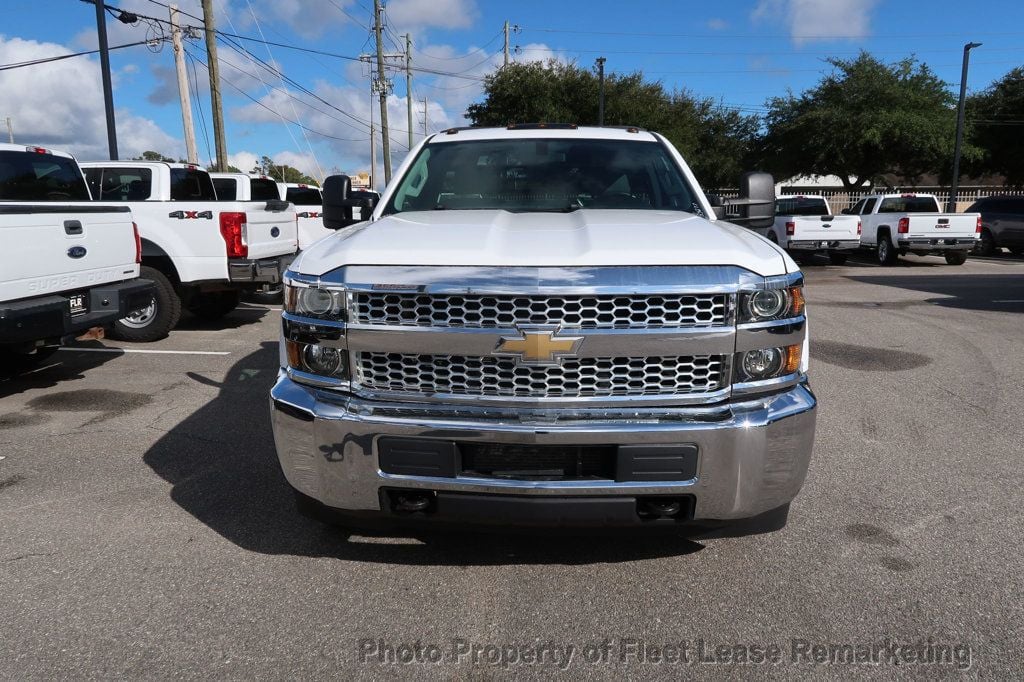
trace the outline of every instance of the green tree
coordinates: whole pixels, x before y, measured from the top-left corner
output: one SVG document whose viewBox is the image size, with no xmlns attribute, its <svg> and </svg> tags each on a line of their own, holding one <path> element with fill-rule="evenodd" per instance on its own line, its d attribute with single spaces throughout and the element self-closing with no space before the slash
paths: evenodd
<svg viewBox="0 0 1024 682">
<path fill-rule="evenodd" d="M 981 148 L 983 156 L 980 161 L 969 166 L 971 174 L 998 173 L 1004 175 L 1008 183 L 1017 186 L 1024 185 L 1024 136 L 1022 132 L 1024 124 L 1024 67 L 1016 67 L 981 93 L 971 98 L 968 108 L 969 122 L 974 130 L 971 138 L 974 144 Z"/>
<path fill-rule="evenodd" d="M 260 160 L 249 173 L 263 175 L 271 177 L 280 182 L 307 184 L 319 184 L 317 180 L 286 164 L 281 164 L 274 162 L 269 156 L 261 156 Z"/>
<path fill-rule="evenodd" d="M 768 170 L 785 177 L 810 174 L 839 176 L 847 189 L 863 187 L 889 172 L 911 183 L 926 172 L 950 173 L 955 135 L 955 98 L 946 84 L 925 65 L 912 58 L 886 64 L 863 52 L 853 60 L 829 59 L 836 71 L 820 80 L 817 86 L 797 96 L 792 94 L 770 99 L 759 154 Z M 963 155 L 970 159 L 977 155 L 976 147 L 966 147 Z"/>
<path fill-rule="evenodd" d="M 137 160 L 153 162 L 163 162 L 174 163 L 175 159 L 168 157 L 157 151 L 144 151 L 140 156 L 132 158 L 131 160 Z"/>
<path fill-rule="evenodd" d="M 682 153 L 703 185 L 710 187 L 734 185 L 752 148 L 758 126 L 757 119 L 717 105 L 711 100 L 699 99 L 686 92 L 667 92 L 660 82 L 645 81 L 642 72 L 628 74 L 608 73 L 605 79 L 605 124 L 637 126 L 665 135 Z M 596 74 L 575 64 L 553 61 L 512 64 L 487 76 L 484 83 L 485 99 L 469 106 L 466 116 L 476 126 L 496 126 L 527 122 L 554 122 L 594 125 L 598 118 L 599 82 Z"/>
</svg>

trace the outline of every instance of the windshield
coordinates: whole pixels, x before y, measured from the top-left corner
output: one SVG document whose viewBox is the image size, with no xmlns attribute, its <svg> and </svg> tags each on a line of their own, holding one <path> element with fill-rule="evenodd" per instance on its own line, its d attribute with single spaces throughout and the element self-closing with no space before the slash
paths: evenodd
<svg viewBox="0 0 1024 682">
<path fill-rule="evenodd" d="M 781 198 L 776 201 L 776 214 L 788 216 L 825 216 L 830 214 L 825 200 L 821 198 L 793 197 Z"/>
<path fill-rule="evenodd" d="M 313 187 L 288 187 L 286 193 L 286 200 L 298 206 L 315 206 L 322 205 L 323 201 L 320 189 Z"/>
<path fill-rule="evenodd" d="M 43 153 L 12 151 L 1 151 L 0 156 L 0 200 L 41 201 L 64 201 L 68 200 L 87 201 L 91 198 L 86 183 L 74 159 Z"/>
<path fill-rule="evenodd" d="M 383 215 L 408 211 L 498 209 L 516 212 L 572 211 L 581 208 L 671 210 L 703 214 L 695 195 L 666 149 L 660 143 L 651 141 L 547 139 L 513 139 L 435 143 L 425 146 L 398 185 Z"/>
</svg>

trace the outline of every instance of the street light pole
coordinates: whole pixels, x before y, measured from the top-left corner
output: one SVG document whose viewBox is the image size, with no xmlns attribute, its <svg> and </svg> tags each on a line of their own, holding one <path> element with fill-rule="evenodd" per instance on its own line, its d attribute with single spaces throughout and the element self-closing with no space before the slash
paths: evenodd
<svg viewBox="0 0 1024 682">
<path fill-rule="evenodd" d="M 959 188 L 960 163 L 965 113 L 965 102 L 970 50 L 983 44 L 971 42 L 964 45 L 957 121 L 953 171 L 949 201 L 947 207 L 947 212 L 956 212 L 957 197 Z"/>
<path fill-rule="evenodd" d="M 605 93 L 604 65 L 606 61 L 605 57 L 600 57 L 596 59 L 597 67 L 598 65 L 599 87 L 599 102 L 598 123 L 599 127 L 604 125 Z"/>
</svg>

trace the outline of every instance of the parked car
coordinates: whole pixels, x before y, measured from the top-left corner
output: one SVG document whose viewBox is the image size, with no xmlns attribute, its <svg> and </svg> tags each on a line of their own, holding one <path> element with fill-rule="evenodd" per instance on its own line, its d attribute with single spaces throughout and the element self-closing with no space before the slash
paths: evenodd
<svg viewBox="0 0 1024 682">
<path fill-rule="evenodd" d="M 862 223 L 861 247 L 873 249 L 879 262 L 885 265 L 896 264 L 899 255 L 910 253 L 918 255 L 943 255 L 948 264 L 959 265 L 966 261 L 968 252 L 973 249 L 981 232 L 981 216 L 976 213 L 942 213 L 937 198 L 930 194 L 903 193 L 867 195 L 843 213 L 860 216 Z"/>
<path fill-rule="evenodd" d="M 980 255 L 988 256 L 993 255 L 1006 246 L 1015 256 L 1024 256 L 1024 196 L 991 196 L 979 200 L 968 208 L 968 212 L 981 214 L 981 233 L 975 251 Z"/>
<path fill-rule="evenodd" d="M 0 331 L 0 364 L 30 365 L 45 359 L 64 343 L 93 328 L 106 327 L 148 304 L 155 288 L 151 280 L 139 279 L 141 250 L 138 232 L 128 206 L 93 203 L 84 176 L 74 158 L 65 152 L 34 146 L 0 144 Z"/>
<path fill-rule="evenodd" d="M 774 180 L 762 172 L 743 176 L 740 200 L 712 207 L 685 161 L 663 136 L 637 129 L 515 125 L 491 129 L 455 129 L 430 137 L 411 152 L 365 223 L 353 213 L 368 200 L 353 196 L 350 177 L 330 176 L 324 183 L 324 225 L 340 231 L 303 250 L 286 274 L 279 378 L 271 393 L 273 431 L 280 465 L 305 514 L 359 523 L 562 526 L 623 526 L 737 534 L 779 529 L 804 480 L 813 446 L 816 401 L 807 384 L 808 350 L 801 271 L 783 249 L 736 223 L 767 228 L 774 218 Z"/>
<path fill-rule="evenodd" d="M 834 214 L 823 196 L 807 195 L 784 195 L 776 197 L 776 214 L 773 226 L 758 231 L 799 259 L 808 260 L 817 253 L 826 252 L 832 264 L 840 265 L 846 262 L 848 255 L 860 246 L 861 220 L 855 216 Z"/>
<path fill-rule="evenodd" d="M 195 165 L 136 161 L 82 163 L 95 198 L 131 207 L 142 240 L 142 275 L 156 283 L 156 292 L 148 307 L 115 323 L 113 333 L 117 338 L 133 341 L 151 341 L 165 336 L 177 324 L 183 307 L 202 318 L 218 319 L 237 307 L 242 290 L 260 290 L 263 284 L 277 284 L 297 251 L 297 235 L 294 209 L 274 193 L 271 199 L 218 201 L 210 173 Z"/>
</svg>

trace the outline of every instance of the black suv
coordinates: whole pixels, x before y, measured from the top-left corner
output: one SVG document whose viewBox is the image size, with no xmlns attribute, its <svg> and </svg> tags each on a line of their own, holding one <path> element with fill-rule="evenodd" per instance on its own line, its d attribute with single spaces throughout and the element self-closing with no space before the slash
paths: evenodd
<svg viewBox="0 0 1024 682">
<path fill-rule="evenodd" d="M 1006 247 L 1016 256 L 1024 255 L 1024 196 L 991 196 L 979 200 L 967 209 L 967 212 L 979 212 L 982 218 L 982 233 L 975 249 L 977 254 L 987 256 L 997 254 L 1002 247 Z"/>
</svg>

